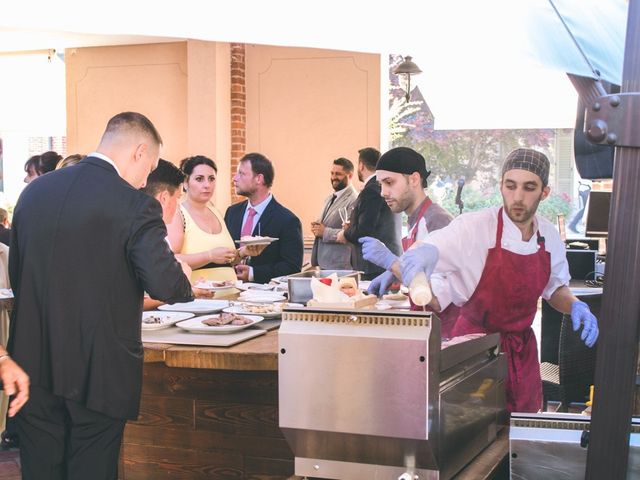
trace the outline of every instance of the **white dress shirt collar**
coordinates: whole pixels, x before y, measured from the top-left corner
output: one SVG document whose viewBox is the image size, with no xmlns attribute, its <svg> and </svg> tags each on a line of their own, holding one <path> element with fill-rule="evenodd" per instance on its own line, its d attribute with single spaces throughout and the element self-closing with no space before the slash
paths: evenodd
<svg viewBox="0 0 640 480">
<path fill-rule="evenodd" d="M 366 185 L 372 177 L 375 177 L 375 172 L 369 176 L 363 181 L 363 185 Z"/>
<path fill-rule="evenodd" d="M 94 151 L 87 155 L 87 157 L 93 157 L 98 158 L 110 164 L 116 171 L 119 176 L 121 176 L 120 172 L 118 168 L 114 162 L 107 156 L 101 153 L 97 152 Z"/>
</svg>

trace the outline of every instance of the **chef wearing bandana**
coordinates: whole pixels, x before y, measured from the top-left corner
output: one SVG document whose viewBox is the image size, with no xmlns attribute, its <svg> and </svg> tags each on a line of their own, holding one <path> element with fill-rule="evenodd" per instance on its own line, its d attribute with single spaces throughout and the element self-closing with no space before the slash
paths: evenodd
<svg viewBox="0 0 640 480">
<path fill-rule="evenodd" d="M 501 350 L 507 354 L 508 374 L 506 383 L 507 405 L 509 412 L 537 412 L 541 406 L 542 391 L 535 334 L 531 328 L 540 295 L 557 310 L 571 315 L 574 332 L 582 328 L 581 338 L 589 348 L 595 344 L 599 332 L 597 320 L 587 305 L 572 294 L 568 286 L 570 278 L 564 244 L 553 224 L 535 213 L 539 203 L 549 195 L 549 161 L 545 155 L 535 150 L 520 148 L 508 154 L 502 169 L 501 192 L 504 205 L 458 216 L 447 228 L 432 233 L 420 244 L 409 250 L 399 259 L 403 283 L 408 285 L 418 272 L 423 272 L 430 279 L 434 297 L 430 305 L 437 312 L 453 303 L 461 308 L 452 332 L 452 337 L 472 333 L 501 333 Z"/>
</svg>

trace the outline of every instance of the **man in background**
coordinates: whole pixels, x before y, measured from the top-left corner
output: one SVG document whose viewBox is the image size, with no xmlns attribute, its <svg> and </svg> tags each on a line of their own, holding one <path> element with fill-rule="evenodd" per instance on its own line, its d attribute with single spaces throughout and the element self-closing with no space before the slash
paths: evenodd
<svg viewBox="0 0 640 480">
<path fill-rule="evenodd" d="M 278 202 L 271 192 L 275 174 L 271 160 L 259 153 L 248 153 L 241 158 L 233 182 L 237 195 L 246 196 L 247 200 L 230 206 L 225 213 L 225 222 L 234 241 L 246 236 L 266 236 L 279 239 L 267 246 L 261 254 L 249 259 L 250 264 L 236 265 L 235 269 L 239 280 L 266 283 L 272 278 L 299 272 L 302 266 L 303 254 L 303 243 L 301 223 L 297 216 Z"/>
<path fill-rule="evenodd" d="M 51 172 L 25 187 L 14 211 L 9 267 L 10 277 L 15 297 L 10 328 L 9 351 L 31 379 L 30 400 L 18 414 L 16 424 L 19 438 L 23 479 L 78 479 L 111 480 L 117 477 L 118 458 L 125 422 L 138 417 L 142 380 L 143 354 L 140 325 L 144 291 L 168 303 L 192 301 L 191 286 L 165 240 L 167 234 L 159 203 L 139 190 L 158 163 L 161 138 L 154 126 L 145 116 L 134 112 L 123 112 L 110 119 L 96 151 L 76 165 Z"/>
<path fill-rule="evenodd" d="M 337 237 L 337 242 L 350 242 L 354 247 L 355 254 L 353 268 L 364 272 L 362 279 L 371 280 L 386 270 L 364 259 L 359 239 L 363 237 L 372 237 L 379 240 L 395 255 L 400 255 L 402 251 L 400 243 L 401 231 L 401 217 L 391 211 L 381 194 L 381 188 L 376 179 L 376 166 L 381 154 L 377 149 L 369 147 L 359 150 L 358 171 L 358 178 L 365 184 L 354 205 L 349 224 L 344 231 L 339 233 Z"/>
<path fill-rule="evenodd" d="M 315 237 L 311 257 L 311 266 L 318 266 L 322 269 L 335 270 L 351 270 L 352 245 L 340 243 L 336 240 L 343 227 L 343 220 L 349 217 L 353 205 L 357 199 L 358 194 L 351 182 L 353 175 L 354 167 L 351 161 L 345 158 L 339 158 L 333 161 L 330 179 L 334 192 L 326 198 L 320 215 L 317 222 L 312 222 L 311 229 Z"/>
</svg>

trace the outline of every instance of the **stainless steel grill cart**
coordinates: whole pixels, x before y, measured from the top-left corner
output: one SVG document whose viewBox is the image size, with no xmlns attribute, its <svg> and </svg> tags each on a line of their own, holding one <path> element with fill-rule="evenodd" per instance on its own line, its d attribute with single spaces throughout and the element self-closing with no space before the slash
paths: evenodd
<svg viewBox="0 0 640 480">
<path fill-rule="evenodd" d="M 297 475 L 333 479 L 396 479 L 400 477 L 416 479 L 449 479 L 496 438 L 498 429 L 505 420 L 504 382 L 506 367 L 504 356 L 498 354 L 499 334 L 488 335 L 441 349 L 439 319 L 426 312 L 359 310 L 331 310 L 316 308 L 293 308 L 285 311 L 279 333 L 279 404 L 280 426 L 295 455 L 295 471 Z"/>
</svg>

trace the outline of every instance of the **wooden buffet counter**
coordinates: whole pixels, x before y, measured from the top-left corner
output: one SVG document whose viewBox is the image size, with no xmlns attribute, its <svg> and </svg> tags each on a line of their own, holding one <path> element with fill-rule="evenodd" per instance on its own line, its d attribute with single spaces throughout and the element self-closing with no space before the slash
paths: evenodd
<svg viewBox="0 0 640 480">
<path fill-rule="evenodd" d="M 145 344 L 145 359 L 140 416 L 138 421 L 127 423 L 122 450 L 119 478 L 128 480 L 139 479 L 285 479 L 294 473 L 293 456 L 278 426 L 277 351 L 277 330 L 231 347 L 224 348 Z"/>
<path fill-rule="evenodd" d="M 139 421 L 127 423 L 122 449 L 119 478 L 124 480 L 189 479 L 288 479 L 294 474 L 293 455 L 278 427 L 277 331 L 271 331 L 261 336 L 228 348 L 145 344 L 144 373 Z M 455 478 L 502 478 L 508 451 L 508 430 L 503 429 L 497 440 Z"/>
</svg>

